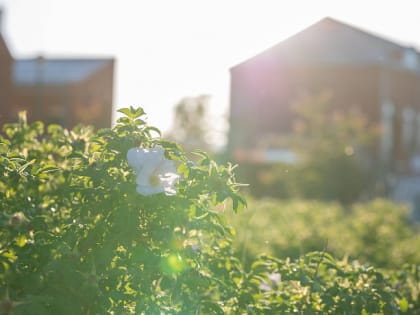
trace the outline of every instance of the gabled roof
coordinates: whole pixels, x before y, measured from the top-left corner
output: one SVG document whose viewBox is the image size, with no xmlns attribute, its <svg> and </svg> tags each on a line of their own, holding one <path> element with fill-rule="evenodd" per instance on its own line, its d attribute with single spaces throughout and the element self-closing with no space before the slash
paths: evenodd
<svg viewBox="0 0 420 315">
<path fill-rule="evenodd" d="M 79 82 L 86 79 L 108 63 L 113 61 L 113 59 L 52 59 L 36 58 L 34 59 L 23 59 L 15 61 L 13 71 L 13 81 L 18 85 L 34 85 L 38 84 L 59 85 Z"/>
<path fill-rule="evenodd" d="M 360 64 L 367 64 L 396 65 L 417 70 L 420 69 L 420 55 L 414 48 L 402 45 L 362 30 L 331 18 L 327 17 L 251 59 L 262 57 L 294 63 L 338 64 L 347 64 L 351 65 Z M 247 60 L 241 64 L 247 63 Z"/>
</svg>

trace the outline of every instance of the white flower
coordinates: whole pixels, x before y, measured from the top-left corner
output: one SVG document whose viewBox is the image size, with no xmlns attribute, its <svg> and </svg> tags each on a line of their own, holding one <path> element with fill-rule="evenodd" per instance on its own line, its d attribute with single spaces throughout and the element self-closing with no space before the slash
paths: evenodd
<svg viewBox="0 0 420 315">
<path fill-rule="evenodd" d="M 272 284 L 279 284 L 277 283 L 281 282 L 281 274 L 279 273 L 270 273 L 269 275 L 268 273 L 268 278 L 269 278 Z"/>
<path fill-rule="evenodd" d="M 276 288 L 281 281 L 281 275 L 278 273 L 269 273 L 268 275 L 269 283 L 268 283 L 265 281 L 263 281 L 260 285 L 260 290 L 264 291 L 266 292 L 271 290 L 274 288 Z"/>
<path fill-rule="evenodd" d="M 128 164 L 136 171 L 137 177 L 136 184 L 137 182 L 137 193 L 144 195 L 150 195 L 164 192 L 167 195 L 173 195 L 177 193 L 174 187 L 180 176 L 176 173 L 176 169 L 173 161 L 166 159 L 164 155 L 164 149 L 159 146 L 150 149 L 136 148 L 130 148 L 127 153 Z"/>
</svg>

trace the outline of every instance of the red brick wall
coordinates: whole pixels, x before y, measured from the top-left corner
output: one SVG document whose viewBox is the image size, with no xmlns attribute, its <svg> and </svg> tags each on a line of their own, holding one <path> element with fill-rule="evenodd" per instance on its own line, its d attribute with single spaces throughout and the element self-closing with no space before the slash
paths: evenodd
<svg viewBox="0 0 420 315">
<path fill-rule="evenodd" d="M 86 80 L 78 84 L 73 87 L 74 94 L 73 103 L 74 103 L 73 114 L 74 123 L 78 122 L 88 124 L 93 124 L 99 128 L 110 127 L 112 122 L 113 92 L 114 61 L 110 61 L 107 65 L 95 73 Z"/>
<path fill-rule="evenodd" d="M 70 99 L 71 91 L 68 85 L 57 86 L 40 85 L 36 86 L 15 86 L 14 93 L 14 98 L 15 106 L 13 111 L 15 115 L 18 111 L 27 110 L 28 120 L 31 121 L 40 120 L 49 123 L 60 123 L 67 127 L 72 127 L 69 123 L 71 121 L 68 109 L 71 104 Z"/>
<path fill-rule="evenodd" d="M 59 123 L 67 128 L 71 128 L 79 123 L 92 125 L 98 128 L 110 127 L 112 120 L 113 88 L 113 66 L 114 62 L 111 60 L 105 66 L 97 71 L 84 81 L 72 84 L 56 85 L 16 86 L 14 90 L 14 102 L 16 106 L 13 111 L 15 115 L 19 110 L 27 110 L 29 121 L 41 120 L 47 123 Z"/>
</svg>

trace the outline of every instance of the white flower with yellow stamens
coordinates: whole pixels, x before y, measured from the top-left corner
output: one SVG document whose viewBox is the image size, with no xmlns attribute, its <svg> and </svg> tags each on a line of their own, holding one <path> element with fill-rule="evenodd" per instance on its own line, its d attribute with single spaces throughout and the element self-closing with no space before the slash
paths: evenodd
<svg viewBox="0 0 420 315">
<path fill-rule="evenodd" d="M 147 149 L 141 148 L 130 148 L 127 153 L 128 164 L 136 171 L 137 177 L 136 184 L 137 182 L 137 193 L 144 195 L 151 195 L 164 192 L 167 195 L 175 195 L 176 191 L 174 187 L 180 176 L 176 173 L 176 169 L 173 161 L 166 159 L 164 155 L 164 149 L 159 146 Z"/>
</svg>

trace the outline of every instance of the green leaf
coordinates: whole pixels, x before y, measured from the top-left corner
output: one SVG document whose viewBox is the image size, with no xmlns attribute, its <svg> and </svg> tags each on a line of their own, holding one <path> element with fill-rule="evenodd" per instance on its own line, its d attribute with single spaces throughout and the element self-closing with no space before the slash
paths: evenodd
<svg viewBox="0 0 420 315">
<path fill-rule="evenodd" d="M 266 261 L 262 260 L 257 260 L 251 265 L 251 269 L 254 274 L 259 274 L 268 272 L 270 268 L 270 266 Z"/>
<path fill-rule="evenodd" d="M 27 240 L 25 235 L 22 235 L 16 239 L 16 242 L 17 246 L 22 247 L 23 247 L 27 244 L 26 243 Z"/>
<path fill-rule="evenodd" d="M 119 112 L 127 116 L 128 117 L 132 118 L 132 114 L 130 108 L 120 108 L 122 109 L 118 109 L 117 112 Z"/>
<path fill-rule="evenodd" d="M 60 132 L 62 132 L 63 128 L 59 125 L 56 124 L 52 124 L 47 127 L 47 132 L 50 134 Z"/>
<path fill-rule="evenodd" d="M 51 164 L 47 164 L 49 165 L 46 165 L 37 170 L 37 174 L 44 173 L 56 172 L 57 171 L 61 169 L 57 167 L 58 166 Z"/>
<path fill-rule="evenodd" d="M 119 112 L 125 115 L 130 118 L 134 119 L 139 117 L 145 114 L 144 110 L 142 108 L 138 108 L 136 109 L 132 107 L 128 108 L 124 108 L 117 110 Z"/>
<path fill-rule="evenodd" d="M 8 251 L 4 252 L 1 253 L 0 251 L 2 257 L 6 258 L 7 260 L 11 262 L 15 262 L 17 259 L 18 258 L 13 251 Z"/>
<path fill-rule="evenodd" d="M 152 126 L 149 126 L 145 128 L 144 131 L 150 135 L 152 134 L 149 132 L 154 132 L 158 134 L 159 137 L 163 136 L 162 135 L 161 131 L 157 128 Z"/>
<path fill-rule="evenodd" d="M 0 144 L 1 144 L 5 145 L 10 146 L 10 144 L 11 144 L 9 140 L 4 138 L 0 138 Z"/>
<path fill-rule="evenodd" d="M 364 309 L 362 309 L 361 314 L 362 315 L 369 315 L 369 313 Z"/>
<path fill-rule="evenodd" d="M 6 153 L 9 149 L 10 142 L 9 144 L 8 144 L 4 142 L 0 142 L 0 154 L 2 153 Z M 1 139 L 0 141 L 2 141 Z"/>
<path fill-rule="evenodd" d="M 406 298 L 402 298 L 400 301 L 399 305 L 401 312 L 405 313 L 409 310 L 408 309 L 409 304 Z"/>
<path fill-rule="evenodd" d="M 225 313 L 223 309 L 216 303 L 214 302 L 207 301 L 202 303 L 203 309 L 204 312 L 205 310 L 205 314 L 211 314 L 224 315 Z"/>
<path fill-rule="evenodd" d="M 129 117 L 121 117 L 117 119 L 117 123 L 126 124 L 130 122 L 131 121 Z"/>
<path fill-rule="evenodd" d="M 28 124 L 27 123 L 27 113 L 26 111 L 22 111 L 18 113 L 19 124 L 20 123 L 24 125 Z"/>
<path fill-rule="evenodd" d="M 188 178 L 190 173 L 190 168 L 186 165 L 188 164 L 183 163 L 181 164 L 180 164 L 177 170 L 178 173 L 181 174 L 186 178 Z"/>
<path fill-rule="evenodd" d="M 247 205 L 246 200 L 242 197 L 239 195 L 235 194 L 231 196 L 232 202 L 232 206 L 235 213 L 239 212 L 237 211 L 242 211 Z"/>
<path fill-rule="evenodd" d="M 203 158 L 209 159 L 209 158 L 208 154 L 204 151 L 199 149 L 196 149 L 192 151 L 192 154 L 194 154 Z"/>
<path fill-rule="evenodd" d="M 35 163 L 36 160 L 34 159 L 30 161 L 21 166 L 18 170 L 19 173 L 21 173 L 29 166 Z"/>
</svg>

